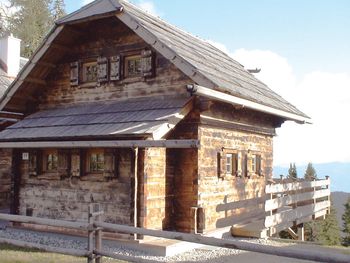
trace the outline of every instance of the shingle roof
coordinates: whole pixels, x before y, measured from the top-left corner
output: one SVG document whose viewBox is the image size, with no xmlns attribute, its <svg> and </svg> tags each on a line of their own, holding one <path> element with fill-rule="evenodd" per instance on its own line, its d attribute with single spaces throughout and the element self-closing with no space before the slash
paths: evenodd
<svg viewBox="0 0 350 263">
<path fill-rule="evenodd" d="M 8 77 L 7 73 L 1 68 L 1 64 L 0 67 L 0 97 L 3 95 L 14 79 L 15 78 Z M 21 57 L 20 58 L 20 68 L 21 70 L 28 61 L 28 59 Z"/>
<path fill-rule="evenodd" d="M 141 137 L 148 136 L 163 136 L 175 125 L 183 118 L 185 114 L 179 114 L 190 101 L 190 98 L 179 97 L 181 98 L 171 98 L 135 99 L 122 102 L 98 103 L 92 103 L 88 105 L 83 105 L 63 107 L 40 111 L 29 116 L 17 123 L 0 132 L 1 141 L 22 140 L 42 140 L 82 138 L 92 137 L 109 138 L 124 136 L 137 136 Z"/>
<path fill-rule="evenodd" d="M 123 12 L 128 14 L 141 26 L 157 38 L 157 40 L 175 52 L 177 56 L 181 58 L 193 67 L 193 72 L 199 73 L 210 81 L 216 89 L 223 91 L 239 98 L 245 99 L 280 110 L 300 116 L 308 118 L 306 115 L 275 92 L 249 72 L 239 63 L 231 57 L 209 43 L 166 22 L 165 21 L 146 12 L 134 5 L 124 0 L 97 0 L 75 12 L 57 21 L 58 25 L 78 20 L 88 16 L 98 15 L 102 13 L 108 13 L 114 11 L 119 12 L 123 6 Z"/>
</svg>

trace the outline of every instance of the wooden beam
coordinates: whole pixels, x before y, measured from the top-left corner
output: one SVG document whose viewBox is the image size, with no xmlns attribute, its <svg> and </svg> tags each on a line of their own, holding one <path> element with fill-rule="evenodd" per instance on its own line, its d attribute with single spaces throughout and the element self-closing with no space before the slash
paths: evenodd
<svg viewBox="0 0 350 263">
<path fill-rule="evenodd" d="M 243 250 L 278 256 L 310 260 L 320 262 L 348 263 L 350 260 L 350 255 L 344 255 L 328 253 L 320 251 L 304 250 L 282 247 L 277 248 L 269 245 L 253 244 L 248 242 L 233 240 L 210 237 L 199 235 L 158 230 L 154 230 L 114 224 L 108 223 L 101 223 L 95 222 L 93 226 L 101 227 L 105 230 L 124 233 L 146 235 L 150 236 L 196 243 L 213 246 Z"/>
<path fill-rule="evenodd" d="M 72 48 L 67 47 L 63 45 L 56 43 L 52 43 L 48 45 L 50 46 L 50 47 L 61 50 L 67 52 L 71 52 L 73 51 Z"/>
<path fill-rule="evenodd" d="M 199 140 L 117 140 L 119 141 L 114 140 L 112 141 L 43 141 L 35 142 L 37 141 L 23 142 L 0 142 L 0 148 L 48 148 L 52 147 L 59 148 L 89 148 L 93 147 L 112 148 L 137 148 L 135 147 L 144 148 L 158 147 L 163 148 L 199 148 L 200 144 Z"/>
<path fill-rule="evenodd" d="M 28 78 L 22 79 L 23 82 L 27 82 L 36 84 L 43 85 L 43 86 L 47 85 L 47 82 L 43 80 L 40 79 L 27 77 Z"/>
<path fill-rule="evenodd" d="M 293 239 L 298 240 L 298 234 L 294 232 L 294 230 L 293 229 L 289 227 L 287 230 L 289 234 L 290 234 Z"/>
<path fill-rule="evenodd" d="M 189 85 L 187 88 L 189 92 L 198 95 L 210 98 L 216 100 L 228 103 L 235 105 L 239 105 L 245 107 L 262 112 L 263 112 L 277 116 L 282 117 L 288 120 L 292 120 L 298 123 L 311 123 L 311 119 L 306 117 L 301 116 L 296 114 L 273 108 L 269 106 L 263 105 L 256 102 L 251 101 L 244 99 L 219 91 L 209 88 L 197 85 Z"/>
<path fill-rule="evenodd" d="M 33 64 L 44 67 L 47 67 L 52 69 L 56 68 L 56 65 L 55 64 L 43 61 L 39 61 L 35 63 L 33 63 Z"/>
<path fill-rule="evenodd" d="M 272 184 L 266 185 L 265 190 L 266 193 L 269 194 L 280 193 L 284 192 L 301 190 L 307 188 L 326 186 L 330 185 L 330 180 L 328 177 L 328 179 L 313 181 L 309 181 L 295 182 L 284 184 Z"/>
</svg>

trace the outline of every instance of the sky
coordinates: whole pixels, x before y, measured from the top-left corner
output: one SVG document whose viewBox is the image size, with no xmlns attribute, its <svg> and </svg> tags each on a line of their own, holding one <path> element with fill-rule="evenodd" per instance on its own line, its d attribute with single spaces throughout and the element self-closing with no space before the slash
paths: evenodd
<svg viewBox="0 0 350 263">
<path fill-rule="evenodd" d="M 295 161 L 298 165 L 307 163 L 350 162 L 350 126 L 347 116 L 350 112 L 350 1 L 346 0 L 329 1 L 323 0 L 263 0 L 222 0 L 218 1 L 200 0 L 178 0 L 174 1 L 158 0 L 133 0 L 132 2 L 171 23 L 191 33 L 209 41 L 227 53 L 247 68 L 261 68 L 261 72 L 255 76 L 312 118 L 313 125 L 305 124 L 303 125 L 287 122 L 277 130 L 277 136 L 274 140 L 274 165 L 286 165 Z M 90 1 L 65 0 L 67 12 L 74 11 Z"/>
</svg>

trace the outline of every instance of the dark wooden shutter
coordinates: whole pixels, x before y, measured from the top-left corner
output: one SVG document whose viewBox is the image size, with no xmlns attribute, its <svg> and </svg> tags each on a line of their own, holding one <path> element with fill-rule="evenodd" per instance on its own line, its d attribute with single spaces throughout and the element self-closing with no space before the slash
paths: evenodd
<svg viewBox="0 0 350 263">
<path fill-rule="evenodd" d="M 241 166 L 242 170 L 242 176 L 247 177 L 248 175 L 248 168 L 247 170 L 248 166 L 247 168 L 248 164 L 248 158 L 246 152 L 242 152 L 241 164 L 242 168 Z"/>
<path fill-rule="evenodd" d="M 256 169 L 255 173 L 259 175 L 260 176 L 264 175 L 262 173 L 261 159 L 261 155 L 256 155 Z"/>
<path fill-rule="evenodd" d="M 238 155 L 237 153 L 233 153 L 232 156 L 232 175 L 237 176 L 238 174 Z"/>
<path fill-rule="evenodd" d="M 119 56 L 114 56 L 110 58 L 110 80 L 112 81 L 116 81 L 121 80 L 121 57 Z"/>
<path fill-rule="evenodd" d="M 36 174 L 38 175 L 42 174 L 43 170 L 44 170 L 43 163 L 43 151 L 41 149 L 37 149 L 39 150 L 36 150 L 36 162 L 37 160 L 36 169 Z"/>
<path fill-rule="evenodd" d="M 71 158 L 70 164 L 71 162 L 70 173 L 73 176 L 80 176 L 80 151 L 78 150 L 72 150 L 70 156 L 71 154 L 70 160 Z"/>
<path fill-rule="evenodd" d="M 113 150 L 109 149 L 105 149 L 107 150 L 104 150 L 104 173 L 108 176 L 113 176 L 114 174 L 114 154 Z"/>
<path fill-rule="evenodd" d="M 120 157 L 120 153 L 117 149 L 115 150 L 114 151 L 114 175 L 117 179 L 119 176 L 119 171 Z"/>
<path fill-rule="evenodd" d="M 226 174 L 226 156 L 225 152 L 221 151 L 217 153 L 217 167 L 218 177 L 220 178 L 224 178 Z"/>
<path fill-rule="evenodd" d="M 71 63 L 70 64 L 70 82 L 71 86 L 75 86 L 79 85 L 79 62 L 73 62 Z"/>
<path fill-rule="evenodd" d="M 80 152 L 80 176 L 84 176 L 86 173 L 87 157 L 87 151 L 85 149 L 81 149 Z"/>
<path fill-rule="evenodd" d="M 108 59 L 105 57 L 99 57 L 97 60 L 97 79 L 99 83 L 107 82 L 108 80 Z"/>
<path fill-rule="evenodd" d="M 145 77 L 153 77 L 154 75 L 155 70 L 154 63 L 154 55 L 152 51 L 150 50 L 143 50 L 141 53 L 141 64 L 142 76 Z"/>
<path fill-rule="evenodd" d="M 58 171 L 60 175 L 67 176 L 69 175 L 70 166 L 69 161 L 70 163 L 69 152 L 68 150 L 59 150 L 58 153 Z"/>
</svg>

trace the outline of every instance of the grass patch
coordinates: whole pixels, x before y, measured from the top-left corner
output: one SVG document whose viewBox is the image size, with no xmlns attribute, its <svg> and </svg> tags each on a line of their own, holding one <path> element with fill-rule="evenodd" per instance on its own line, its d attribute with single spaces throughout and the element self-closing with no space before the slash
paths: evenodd
<svg viewBox="0 0 350 263">
<path fill-rule="evenodd" d="M 41 251 L 37 249 L 32 249 L 3 244 L 0 244 L 0 263 L 33 263 L 31 262 L 40 263 L 86 263 L 88 259 L 81 257 L 77 257 L 47 252 Z M 105 262 L 116 263 L 120 263 L 124 261 L 122 261 L 106 258 L 104 256 L 103 261 Z"/>
</svg>

